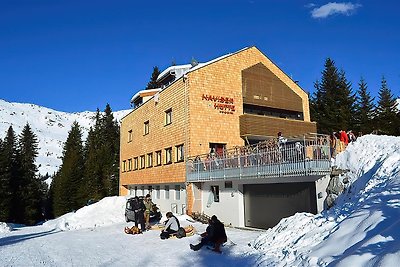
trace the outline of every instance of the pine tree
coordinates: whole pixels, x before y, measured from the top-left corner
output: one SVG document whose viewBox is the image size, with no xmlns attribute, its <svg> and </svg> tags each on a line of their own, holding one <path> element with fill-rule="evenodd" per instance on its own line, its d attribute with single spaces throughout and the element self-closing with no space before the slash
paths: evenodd
<svg viewBox="0 0 400 267">
<path fill-rule="evenodd" d="M 6 151 L 6 145 L 0 138 L 0 222 L 6 222 L 10 221 L 11 217 L 12 190 L 11 185 L 11 177 L 9 161 L 9 156 Z"/>
<path fill-rule="evenodd" d="M 42 182 L 37 174 L 38 170 L 35 163 L 38 152 L 38 141 L 36 136 L 32 131 L 28 123 L 26 124 L 19 138 L 19 146 L 21 165 L 20 188 L 18 188 L 18 195 L 21 201 L 22 206 L 20 207 L 23 212 L 23 220 L 25 224 L 32 225 L 43 219 L 42 212 L 42 206 L 45 198 L 46 190 L 46 185 Z"/>
<path fill-rule="evenodd" d="M 161 85 L 158 81 L 157 83 L 157 79 L 160 73 L 158 66 L 154 66 L 156 67 L 153 67 L 153 71 L 149 82 L 146 87 L 146 89 L 151 89 L 160 88 L 161 86 Z"/>
<path fill-rule="evenodd" d="M 103 160 L 102 170 L 103 178 L 103 183 L 105 191 L 104 190 L 105 196 L 118 195 L 119 165 L 119 126 L 113 115 L 112 110 L 109 104 L 107 104 L 102 117 L 101 122 L 101 137 L 103 138 L 101 151 Z"/>
<path fill-rule="evenodd" d="M 356 101 L 356 96 L 353 92 L 351 82 L 349 82 L 345 76 L 345 73 L 342 69 L 339 73 L 339 86 L 334 96 L 335 101 L 338 112 L 337 120 L 336 129 L 349 130 L 353 128 L 356 123 L 355 119 L 356 107 L 355 103 Z"/>
<path fill-rule="evenodd" d="M 8 215 L 8 221 L 18 223 L 23 223 L 23 213 L 21 209 L 21 201 L 18 194 L 19 190 L 21 186 L 20 175 L 20 163 L 19 152 L 17 146 L 17 139 L 14 131 L 12 127 L 10 126 L 7 132 L 7 134 L 2 144 L 2 157 L 1 180 L 5 183 L 4 185 L 7 191 L 3 197 L 5 201 L 3 204 L 4 208 L 4 216 Z"/>
<path fill-rule="evenodd" d="M 390 135 L 394 135 L 399 132 L 399 125 L 397 119 L 397 113 L 396 100 L 393 95 L 391 91 L 387 85 L 386 79 L 382 76 L 381 87 L 378 96 L 378 100 L 376 112 L 376 123 L 378 127 L 378 131 L 382 132 L 382 133 Z"/>
<path fill-rule="evenodd" d="M 59 171 L 55 177 L 53 187 L 53 210 L 55 217 L 79 208 L 84 204 L 81 198 L 79 189 L 83 181 L 84 161 L 82 139 L 82 133 L 79 124 L 75 121 L 70 129 L 63 151 L 63 161 Z"/>
<path fill-rule="evenodd" d="M 316 90 L 312 97 L 310 102 L 311 112 L 311 119 L 317 122 L 317 126 L 318 132 L 323 133 L 330 133 L 335 130 L 337 130 L 337 119 L 339 112 L 335 102 L 335 94 L 340 84 L 338 71 L 333 60 L 328 57 L 325 62 L 324 68 L 322 75 L 321 81 L 316 81 L 314 85 Z"/>
<path fill-rule="evenodd" d="M 356 121 L 355 126 L 356 124 L 355 130 L 364 133 L 371 133 L 374 128 L 373 122 L 375 106 L 374 105 L 374 99 L 369 93 L 367 84 L 363 78 L 361 78 L 359 84 L 358 82 L 359 87 L 357 93 L 358 97 L 357 98 L 355 118 Z"/>
</svg>

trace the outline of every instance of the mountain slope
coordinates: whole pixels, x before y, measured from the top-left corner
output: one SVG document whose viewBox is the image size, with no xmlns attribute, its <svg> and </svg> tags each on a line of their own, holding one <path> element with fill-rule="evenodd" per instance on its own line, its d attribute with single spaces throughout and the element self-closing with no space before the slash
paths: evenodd
<svg viewBox="0 0 400 267">
<path fill-rule="evenodd" d="M 18 103 L 11 103 L 0 99 L 0 138 L 4 138 L 9 127 L 12 126 L 17 136 L 21 133 L 24 126 L 29 123 L 33 131 L 38 136 L 39 146 L 37 164 L 40 174 L 44 175 L 47 173 L 51 175 L 58 170 L 61 163 L 62 150 L 73 122 L 77 121 L 82 128 L 83 138 L 85 140 L 90 127 L 94 124 L 93 119 L 96 113 L 87 111 L 83 112 L 73 113 L 62 112 L 32 104 Z M 114 116 L 118 121 L 131 110 L 123 110 L 121 111 L 113 112 Z"/>
</svg>

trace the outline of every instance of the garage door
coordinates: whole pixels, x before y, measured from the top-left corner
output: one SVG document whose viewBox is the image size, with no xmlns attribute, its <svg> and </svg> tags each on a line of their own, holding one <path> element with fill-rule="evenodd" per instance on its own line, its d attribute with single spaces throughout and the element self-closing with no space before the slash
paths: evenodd
<svg viewBox="0 0 400 267">
<path fill-rule="evenodd" d="M 315 187 L 314 183 L 287 183 L 283 184 L 256 184 L 244 185 L 245 225 L 249 227 L 262 228 L 266 229 L 275 226 L 282 218 L 292 216 L 297 212 L 307 212 L 316 213 L 316 204 Z"/>
</svg>

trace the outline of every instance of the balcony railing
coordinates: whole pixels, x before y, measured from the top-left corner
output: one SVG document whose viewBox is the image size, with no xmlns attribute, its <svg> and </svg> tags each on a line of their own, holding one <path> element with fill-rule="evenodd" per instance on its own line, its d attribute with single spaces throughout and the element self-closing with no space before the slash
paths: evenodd
<svg viewBox="0 0 400 267">
<path fill-rule="evenodd" d="M 214 152 L 187 158 L 187 182 L 219 180 L 252 179 L 257 178 L 296 177 L 315 175 L 324 175 L 329 174 L 331 170 L 330 165 L 331 160 L 330 155 L 329 137 L 324 135 L 314 135 L 313 137 L 305 136 L 301 138 L 287 140 L 286 142 L 279 142 L 275 139 L 268 140 L 251 146 L 236 147 L 232 149 L 224 151 L 220 154 Z"/>
</svg>

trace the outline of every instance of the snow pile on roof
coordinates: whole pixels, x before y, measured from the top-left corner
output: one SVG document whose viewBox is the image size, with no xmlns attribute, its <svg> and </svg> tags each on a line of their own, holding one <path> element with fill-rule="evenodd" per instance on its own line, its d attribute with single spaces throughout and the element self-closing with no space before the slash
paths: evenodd
<svg viewBox="0 0 400 267">
<path fill-rule="evenodd" d="M 86 228 L 92 229 L 98 227 L 111 225 L 116 223 L 120 223 L 125 221 L 124 215 L 125 211 L 126 197 L 106 197 L 98 202 L 88 206 L 83 207 L 75 212 L 68 213 L 53 220 L 48 221 L 43 225 L 50 228 L 57 229 L 64 231 L 70 230 L 74 230 Z"/>
<path fill-rule="evenodd" d="M 396 266 L 400 259 L 400 219 L 400 138 L 398 137 L 368 135 L 360 138 L 354 143 L 349 145 L 346 151 L 337 156 L 336 165 L 342 169 L 349 169 L 348 177 L 350 182 L 347 192 L 338 198 L 337 206 L 321 214 L 315 215 L 304 213 L 299 213 L 291 217 L 283 219 L 279 224 L 256 239 L 250 245 L 264 253 L 264 257 L 259 259 L 258 263 L 262 265 L 292 265 L 310 266 L 331 264 L 335 266 L 364 266 L 368 265 L 387 266 Z"/>
<path fill-rule="evenodd" d="M 0 222 L 0 233 L 7 233 L 12 231 L 12 229 L 8 224 L 4 222 Z"/>
</svg>

